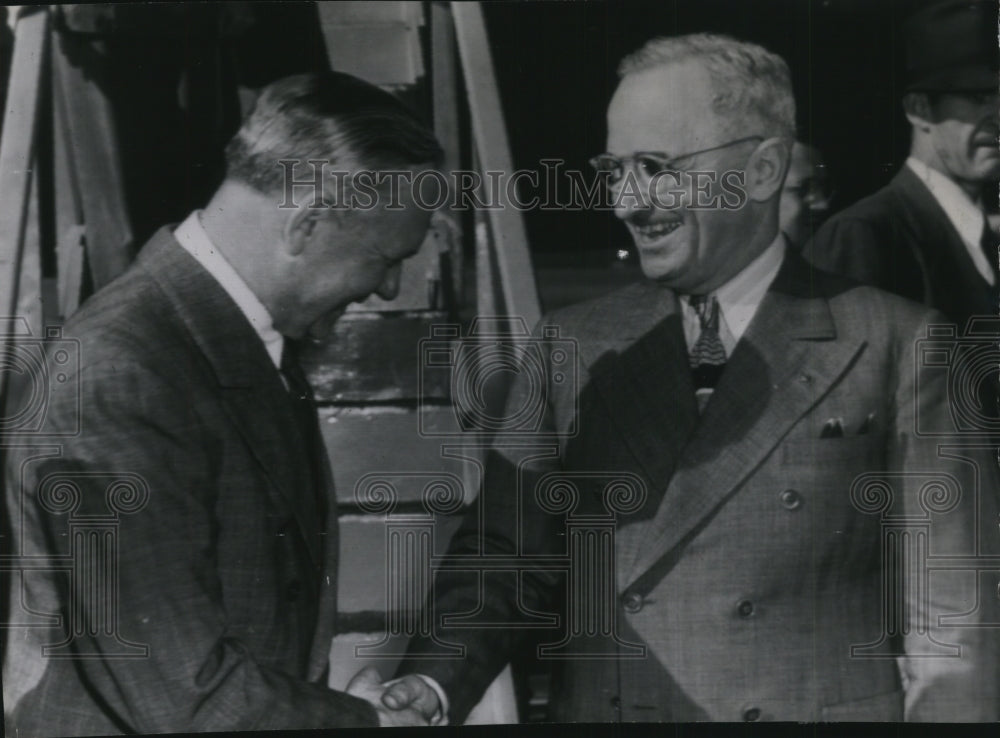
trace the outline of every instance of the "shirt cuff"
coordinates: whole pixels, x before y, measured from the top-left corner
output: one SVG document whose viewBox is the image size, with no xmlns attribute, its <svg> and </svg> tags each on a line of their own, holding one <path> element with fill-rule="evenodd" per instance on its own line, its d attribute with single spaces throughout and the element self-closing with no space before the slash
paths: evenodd
<svg viewBox="0 0 1000 738">
<path fill-rule="evenodd" d="M 447 696 L 442 688 L 434 678 L 421 674 L 414 674 L 424 681 L 436 694 L 439 700 L 439 710 L 431 720 L 430 724 L 435 726 L 448 724 L 447 714 L 448 715 L 449 704 Z"/>
</svg>

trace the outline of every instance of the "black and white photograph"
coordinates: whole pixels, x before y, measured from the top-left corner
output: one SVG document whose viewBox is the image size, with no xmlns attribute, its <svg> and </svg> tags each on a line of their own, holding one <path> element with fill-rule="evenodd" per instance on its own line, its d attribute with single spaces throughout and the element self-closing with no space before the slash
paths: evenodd
<svg viewBox="0 0 1000 738">
<path fill-rule="evenodd" d="M 1000 54 L 997 0 L 503 0 L 288 1 L 280 2 L 136 2 L 0 5 L 0 645 L 4 734 L 18 738 L 414 728 L 450 733 L 619 735 L 777 721 L 811 734 L 847 723 L 1000 723 Z"/>
</svg>

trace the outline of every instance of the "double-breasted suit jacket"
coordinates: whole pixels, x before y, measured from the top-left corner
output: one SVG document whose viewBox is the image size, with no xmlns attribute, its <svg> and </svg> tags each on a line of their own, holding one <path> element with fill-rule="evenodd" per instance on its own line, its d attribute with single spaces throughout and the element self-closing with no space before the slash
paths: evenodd
<svg viewBox="0 0 1000 738">
<path fill-rule="evenodd" d="M 998 623 L 995 572 L 933 571 L 918 561 L 925 549 L 896 558 L 905 531 L 936 556 L 971 557 L 996 548 L 992 469 L 918 430 L 946 420 L 947 376 L 916 359 L 928 322 L 944 318 L 894 296 L 811 268 L 799 257 L 789 253 L 699 417 L 677 295 L 649 281 L 548 315 L 534 334 L 573 341 L 579 358 L 574 382 L 544 343 L 514 380 L 507 411 L 521 429 L 530 402 L 540 403 L 538 424 L 519 433 L 499 433 L 488 456 L 481 499 L 451 543 L 451 553 L 467 557 L 517 557 L 521 572 L 440 570 L 434 587 L 435 638 L 414 642 L 408 670 L 436 677 L 450 698 L 452 721 L 461 721 L 526 632 L 548 646 L 575 634 L 561 649 L 539 651 L 555 659 L 549 718 L 568 721 L 819 720 L 996 720 L 997 630 L 978 626 Z M 610 589 L 583 569 L 560 573 L 558 562 L 572 556 L 566 510 L 578 521 L 617 512 L 612 566 L 602 563 Z M 465 647 L 464 656 L 447 658 L 449 645 Z"/>
<path fill-rule="evenodd" d="M 131 270 L 84 305 L 62 332 L 79 354 L 79 369 L 62 382 L 52 381 L 45 425 L 39 434 L 18 436 L 8 458 L 6 501 L 13 531 L 12 548 L 25 568 L 15 573 L 8 603 L 13 621 L 32 625 L 11 630 L 3 673 L 6 728 L 21 735 L 62 735 L 378 725 L 374 711 L 367 703 L 321 684 L 336 615 L 336 519 L 326 515 L 327 475 L 316 481 L 290 398 L 259 336 L 222 287 L 163 229 L 146 245 Z M 108 522 L 114 553 L 104 558 L 75 546 L 71 526 L 87 525 L 88 519 Z M 64 370 L 50 360 L 50 377 Z M 99 575 L 104 561 L 110 569 L 103 581 Z"/>
</svg>

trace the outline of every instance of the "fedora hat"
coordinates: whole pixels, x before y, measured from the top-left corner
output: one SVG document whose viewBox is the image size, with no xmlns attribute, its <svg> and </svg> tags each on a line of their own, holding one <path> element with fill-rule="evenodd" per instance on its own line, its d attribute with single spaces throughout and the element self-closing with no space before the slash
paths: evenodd
<svg viewBox="0 0 1000 738">
<path fill-rule="evenodd" d="M 977 91 L 996 90 L 998 86 L 998 63 L 1000 56 L 997 39 L 998 7 L 996 0 L 937 0 L 923 5 L 905 20 L 902 27 L 905 53 L 907 91 Z"/>
</svg>

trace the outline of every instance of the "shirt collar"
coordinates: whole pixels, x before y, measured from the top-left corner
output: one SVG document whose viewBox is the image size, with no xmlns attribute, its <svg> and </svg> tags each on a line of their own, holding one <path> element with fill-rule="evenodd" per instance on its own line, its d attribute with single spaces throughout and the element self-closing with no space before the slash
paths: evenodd
<svg viewBox="0 0 1000 738">
<path fill-rule="evenodd" d="M 764 296 L 777 274 L 784 258 L 787 246 L 784 235 L 780 231 L 768 247 L 740 272 L 714 292 L 719 305 L 721 316 L 734 344 L 739 341 L 755 314 Z M 691 310 L 688 296 L 683 297 L 685 307 Z"/>
<path fill-rule="evenodd" d="M 216 280 L 242 312 L 264 344 L 267 351 L 275 366 L 280 367 L 281 358 L 284 341 L 283 337 L 273 326 L 273 319 L 267 309 L 229 262 L 214 245 L 200 222 L 200 211 L 194 211 L 178 226 L 173 235 L 180 245 L 200 263 Z"/>
<path fill-rule="evenodd" d="M 943 209 L 963 240 L 968 244 L 975 245 L 978 249 L 984 223 L 984 214 L 980 205 L 972 200 L 965 191 L 945 175 L 912 156 L 907 159 L 906 163 L 921 180 Z"/>
</svg>

